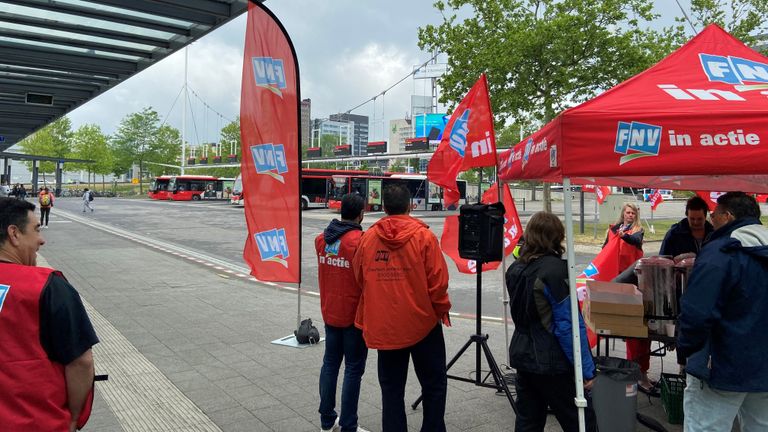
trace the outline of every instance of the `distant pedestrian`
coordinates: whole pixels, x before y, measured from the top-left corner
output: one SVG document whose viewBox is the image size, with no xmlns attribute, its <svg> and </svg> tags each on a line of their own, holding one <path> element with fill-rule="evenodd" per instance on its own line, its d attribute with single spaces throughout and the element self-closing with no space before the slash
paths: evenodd
<svg viewBox="0 0 768 432">
<path fill-rule="evenodd" d="M 423 408 L 422 432 L 446 432 L 445 413 L 447 390 L 447 374 L 445 344 L 441 322 L 450 325 L 449 314 L 451 304 L 447 290 L 449 279 L 447 266 L 436 237 L 425 223 L 409 215 L 412 201 L 408 188 L 399 183 L 386 186 L 382 194 L 383 206 L 387 216 L 375 223 L 362 237 L 352 265 L 362 292 L 355 323 L 362 330 L 367 347 L 378 350 L 378 377 L 382 395 L 382 432 L 402 432 L 408 430 L 404 401 L 409 362 L 413 360 L 414 369 L 421 385 Z"/>
<path fill-rule="evenodd" d="M 18 198 L 24 200 L 27 198 L 27 192 L 23 184 L 19 184 L 18 194 Z"/>
<path fill-rule="evenodd" d="M 54 197 L 47 187 L 43 187 L 41 191 L 38 196 L 38 200 L 40 207 L 40 214 L 41 212 L 40 222 L 44 228 L 48 228 L 49 217 L 51 208 L 53 207 L 54 201 Z"/>
<path fill-rule="evenodd" d="M 90 209 L 91 212 L 95 211 L 94 210 L 91 203 L 93 200 L 93 192 L 91 191 L 87 188 L 85 188 L 84 191 L 82 198 L 83 204 L 83 212 L 86 212 L 86 209 Z"/>
<path fill-rule="evenodd" d="M 37 266 L 37 252 L 45 242 L 40 232 L 40 224 L 35 214 L 35 204 L 5 197 L 0 199 L 0 347 L 0 417 L 3 431 L 44 431 L 73 432 L 84 427 L 90 415 L 93 398 L 94 363 L 91 347 L 99 342 L 78 292 L 58 270 Z"/>
<path fill-rule="evenodd" d="M 315 246 L 318 259 L 318 273 L 321 307 L 326 332 L 325 351 L 319 380 L 321 429 L 327 431 L 356 432 L 368 432 L 358 426 L 358 402 L 362 376 L 364 372 L 367 358 L 367 349 L 360 329 L 355 327 L 354 322 L 361 294 L 361 286 L 357 283 L 351 264 L 362 235 L 361 223 L 364 216 L 365 200 L 358 194 L 348 194 L 343 196 L 341 203 L 341 221 L 334 219 L 322 233 L 315 240 Z M 343 359 L 345 366 L 340 409 L 341 417 L 335 412 L 338 374 Z"/>
</svg>

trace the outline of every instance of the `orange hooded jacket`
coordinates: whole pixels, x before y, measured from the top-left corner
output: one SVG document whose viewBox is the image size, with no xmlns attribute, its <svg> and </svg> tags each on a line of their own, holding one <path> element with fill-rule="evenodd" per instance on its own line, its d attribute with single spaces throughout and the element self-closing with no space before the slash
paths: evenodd
<svg viewBox="0 0 768 432">
<path fill-rule="evenodd" d="M 386 216 L 373 225 L 362 237 L 353 260 L 353 267 L 358 284 L 363 288 L 354 325 L 361 329 L 368 348 L 386 350 L 400 349 L 411 346 L 422 340 L 441 320 L 449 326 L 448 314 L 451 305 L 447 291 L 448 285 L 448 270 L 437 240 L 426 224 L 407 215 Z"/>
</svg>

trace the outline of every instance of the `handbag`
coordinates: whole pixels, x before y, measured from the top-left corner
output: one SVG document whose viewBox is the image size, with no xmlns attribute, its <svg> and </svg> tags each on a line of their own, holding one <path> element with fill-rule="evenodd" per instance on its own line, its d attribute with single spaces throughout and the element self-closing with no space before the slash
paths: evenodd
<svg viewBox="0 0 768 432">
<path fill-rule="evenodd" d="M 298 343 L 303 344 L 317 344 L 320 340 L 320 335 L 318 330 L 312 323 L 311 317 L 306 319 L 302 320 L 298 328 L 294 333 L 295 336 Z"/>
</svg>

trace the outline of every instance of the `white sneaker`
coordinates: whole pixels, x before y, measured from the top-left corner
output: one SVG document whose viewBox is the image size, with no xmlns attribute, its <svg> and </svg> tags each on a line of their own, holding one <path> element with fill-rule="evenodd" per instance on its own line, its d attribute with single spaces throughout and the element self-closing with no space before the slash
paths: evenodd
<svg viewBox="0 0 768 432">
<path fill-rule="evenodd" d="M 324 429 L 321 427 L 320 431 L 323 432 L 339 432 L 340 430 L 339 421 L 339 417 L 337 417 L 333 426 L 329 429 Z"/>
<path fill-rule="evenodd" d="M 359 426 L 357 428 L 357 432 L 371 432 Z"/>
</svg>

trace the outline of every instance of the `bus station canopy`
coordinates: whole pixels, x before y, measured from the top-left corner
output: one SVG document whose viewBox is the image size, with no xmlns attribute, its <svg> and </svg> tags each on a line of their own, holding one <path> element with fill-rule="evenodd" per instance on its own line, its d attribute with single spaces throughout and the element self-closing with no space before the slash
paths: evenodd
<svg viewBox="0 0 768 432">
<path fill-rule="evenodd" d="M 716 25 L 710 25 L 687 43 L 652 67 L 590 100 L 565 111 L 542 128 L 499 156 L 501 181 L 514 181 L 523 179 L 559 182 L 568 177 L 573 184 L 597 184 L 609 186 L 649 187 L 678 190 L 768 192 L 768 77 L 768 59 L 733 37 Z"/>
<path fill-rule="evenodd" d="M 132 76 L 219 27 L 247 10 L 247 0 L 0 0 L 0 153 L 30 134 Z"/>
</svg>

